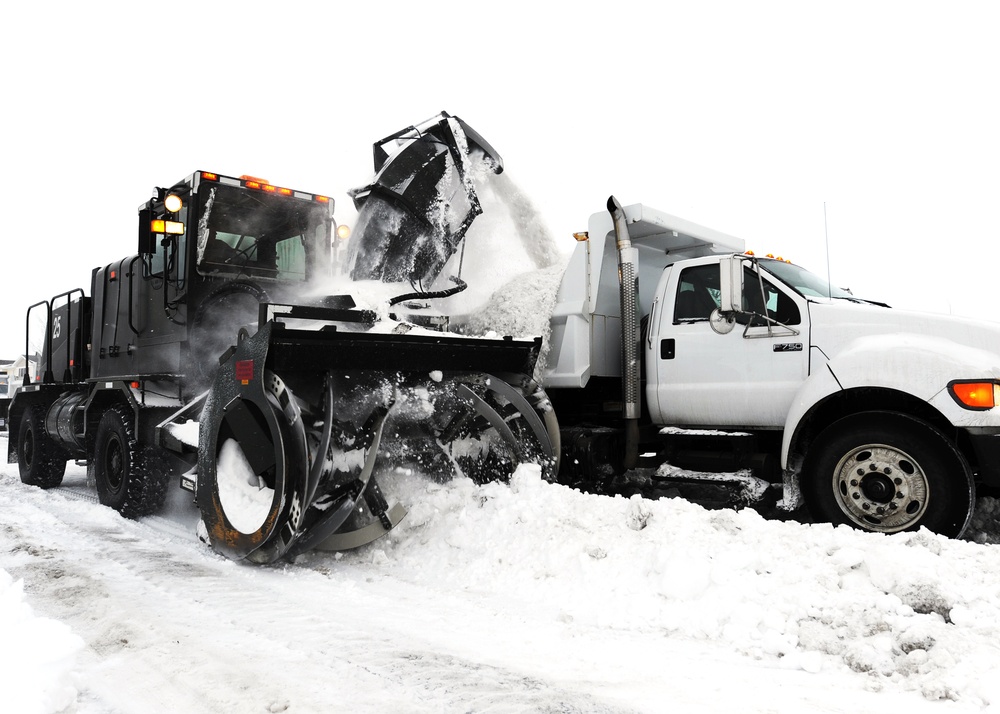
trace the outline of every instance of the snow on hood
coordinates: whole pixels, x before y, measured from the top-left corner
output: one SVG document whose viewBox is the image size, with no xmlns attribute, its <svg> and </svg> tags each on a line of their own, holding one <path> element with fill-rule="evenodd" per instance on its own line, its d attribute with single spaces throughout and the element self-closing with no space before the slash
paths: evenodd
<svg viewBox="0 0 1000 714">
<path fill-rule="evenodd" d="M 811 331 L 811 344 L 821 350 L 830 360 L 848 358 L 857 353 L 878 352 L 881 367 L 887 371 L 904 373 L 912 369 L 914 353 L 933 353 L 954 364 L 953 379 L 962 369 L 975 376 L 1000 375 L 1000 324 L 987 321 L 944 315 L 906 311 L 836 300 L 810 303 Z"/>
</svg>

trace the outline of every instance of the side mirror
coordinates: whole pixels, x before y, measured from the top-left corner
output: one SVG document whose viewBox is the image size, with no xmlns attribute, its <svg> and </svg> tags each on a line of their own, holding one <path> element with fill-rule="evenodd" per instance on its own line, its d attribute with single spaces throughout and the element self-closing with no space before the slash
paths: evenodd
<svg viewBox="0 0 1000 714">
<path fill-rule="evenodd" d="M 139 212 L 138 239 L 138 252 L 141 256 L 156 253 L 156 248 L 155 239 L 151 229 L 151 212 L 149 208 L 141 208 Z"/>
<path fill-rule="evenodd" d="M 724 313 L 740 312 L 744 309 L 742 305 L 743 283 L 743 256 L 734 254 L 720 259 L 720 310 Z"/>
</svg>

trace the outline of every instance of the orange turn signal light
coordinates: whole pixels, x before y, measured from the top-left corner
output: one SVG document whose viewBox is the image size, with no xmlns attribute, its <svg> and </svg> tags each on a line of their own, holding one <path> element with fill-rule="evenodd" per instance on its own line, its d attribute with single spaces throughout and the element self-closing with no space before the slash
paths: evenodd
<svg viewBox="0 0 1000 714">
<path fill-rule="evenodd" d="M 160 219 L 152 219 L 150 225 L 151 233 L 164 234 L 171 234 L 180 235 L 184 233 L 184 222 L 171 221 Z"/>
<path fill-rule="evenodd" d="M 1000 397 L 1000 384 L 989 381 L 956 381 L 949 384 L 949 390 L 955 400 L 963 407 L 974 410 L 983 410 L 990 409 L 996 406 Z"/>
</svg>

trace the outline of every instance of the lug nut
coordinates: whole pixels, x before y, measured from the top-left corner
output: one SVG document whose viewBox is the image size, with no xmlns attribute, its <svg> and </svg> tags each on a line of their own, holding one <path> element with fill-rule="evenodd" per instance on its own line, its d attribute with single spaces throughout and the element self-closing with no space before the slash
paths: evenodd
<svg viewBox="0 0 1000 714">
<path fill-rule="evenodd" d="M 870 505 L 867 503 L 863 503 L 861 507 L 865 510 L 870 510 Z"/>
<path fill-rule="evenodd" d="M 859 500 L 860 498 L 860 494 L 856 492 L 852 494 L 852 495 L 855 500 Z"/>
<path fill-rule="evenodd" d="M 884 473 L 888 475 L 889 474 L 891 473 L 891 468 L 887 466 L 883 470 Z"/>
<path fill-rule="evenodd" d="M 894 482 L 897 486 L 902 484 L 902 479 L 897 477 L 897 478 L 894 479 Z"/>
<path fill-rule="evenodd" d="M 856 487 L 859 485 L 859 481 L 856 479 L 852 479 L 850 483 L 851 486 Z"/>
</svg>

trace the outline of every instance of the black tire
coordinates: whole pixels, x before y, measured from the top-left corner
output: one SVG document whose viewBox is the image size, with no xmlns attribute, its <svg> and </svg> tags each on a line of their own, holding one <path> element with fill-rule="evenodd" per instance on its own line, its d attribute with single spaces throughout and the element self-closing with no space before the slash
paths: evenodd
<svg viewBox="0 0 1000 714">
<path fill-rule="evenodd" d="M 44 426 L 45 409 L 37 405 L 28 408 L 23 415 L 18 432 L 18 462 L 21 481 L 25 484 L 47 489 L 58 486 L 62 483 L 68 458 L 64 450 L 45 433 Z"/>
<path fill-rule="evenodd" d="M 127 518 L 135 518 L 153 513 L 161 507 L 166 493 L 166 470 L 162 461 L 156 458 L 155 452 L 137 446 L 131 410 L 121 405 L 114 405 L 105 413 L 99 423 L 95 440 L 94 473 L 100 503 L 113 508 Z"/>
<path fill-rule="evenodd" d="M 914 530 L 923 527 L 947 537 L 960 537 L 970 520 L 975 501 L 975 490 L 971 470 L 965 458 L 942 432 L 926 422 L 894 412 L 869 412 L 845 418 L 831 425 L 817 437 L 802 473 L 803 495 L 813 516 L 818 519 L 874 532 L 891 533 Z"/>
</svg>

